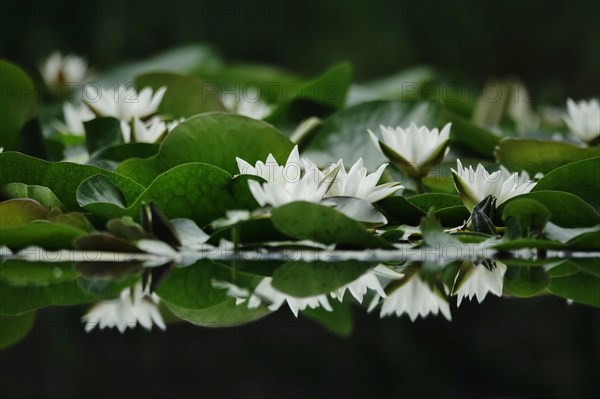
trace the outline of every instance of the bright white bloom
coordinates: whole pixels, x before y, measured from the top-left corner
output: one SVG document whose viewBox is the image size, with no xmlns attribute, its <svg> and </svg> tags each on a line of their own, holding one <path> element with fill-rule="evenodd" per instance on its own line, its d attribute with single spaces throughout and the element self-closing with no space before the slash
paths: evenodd
<svg viewBox="0 0 600 399">
<path fill-rule="evenodd" d="M 1 154 L 4 150 L 4 148 L 2 147 L 0 147 L 0 152 Z"/>
<path fill-rule="evenodd" d="M 133 87 L 120 85 L 118 90 L 104 88 L 99 90 L 97 86 L 90 86 L 86 87 L 87 92 L 85 96 L 85 102 L 96 115 L 112 117 L 129 122 L 136 118 L 142 119 L 156 113 L 166 91 L 166 87 L 162 87 L 154 93 L 152 89 L 148 87 L 143 89 L 138 93 Z"/>
<path fill-rule="evenodd" d="M 451 123 L 446 124 L 440 132 L 437 128 L 431 130 L 425 126 L 418 127 L 414 122 L 407 129 L 380 126 L 382 141 L 369 129 L 369 133 L 374 144 L 389 160 L 400 169 L 404 170 L 412 177 L 424 177 L 435 164 L 439 163 L 448 152 L 449 135 L 451 127 Z"/>
<path fill-rule="evenodd" d="M 322 307 L 328 311 L 332 311 L 326 295 L 320 295 L 309 297 L 300 298 L 289 295 L 275 289 L 271 286 L 272 277 L 264 277 L 251 295 L 247 290 L 227 282 L 213 282 L 214 286 L 228 289 L 228 295 L 237 298 L 236 304 L 241 304 L 247 301 L 248 308 L 253 309 L 258 307 L 264 302 L 268 303 L 268 308 L 272 311 L 276 311 L 286 302 L 293 314 L 297 317 L 299 312 L 308 308 L 314 309 L 320 307 Z"/>
<path fill-rule="evenodd" d="M 490 270 L 481 264 L 470 268 L 466 275 L 463 276 L 463 280 L 459 283 L 459 287 L 455 294 L 457 297 L 457 304 L 459 307 L 464 297 L 470 300 L 475 296 L 480 304 L 489 292 L 497 296 L 501 296 L 503 291 L 503 278 L 507 269 L 506 265 L 498 261 L 494 261 L 494 267 Z"/>
<path fill-rule="evenodd" d="M 125 289 L 120 293 L 120 298 L 113 300 L 102 301 L 94 306 L 82 319 L 86 323 L 85 328 L 86 332 L 93 330 L 97 325 L 100 329 L 109 328 L 116 328 L 123 334 L 127 328 L 134 328 L 138 323 L 147 330 L 151 330 L 153 324 L 165 331 L 166 327 L 158 308 L 159 298 L 155 293 L 150 294 L 143 292 L 141 281 L 134 286 L 133 291 L 130 287 Z"/>
<path fill-rule="evenodd" d="M 58 121 L 55 125 L 56 129 L 62 133 L 70 133 L 75 135 L 82 136 L 85 134 L 84 123 L 95 118 L 94 114 L 85 104 L 77 105 L 79 106 L 66 102 L 63 106 L 63 114 L 65 121 L 64 123 Z"/>
<path fill-rule="evenodd" d="M 381 185 L 377 185 L 387 165 L 386 163 L 382 165 L 374 172 L 368 175 L 367 168 L 363 166 L 363 161 L 361 157 L 347 172 L 344 167 L 343 160 L 340 159 L 336 164 L 330 166 L 325 172 L 320 174 L 322 179 L 337 168 L 338 172 L 327 194 L 328 197 L 340 196 L 353 197 L 366 200 L 371 204 L 389 196 L 403 187 L 399 183 L 395 182 L 385 183 Z"/>
<path fill-rule="evenodd" d="M 130 124 L 123 120 L 121 122 L 121 129 L 124 141 L 129 142 L 133 141 L 138 142 L 153 143 L 157 141 L 165 132 L 170 133 L 178 124 L 184 120 L 184 119 L 175 120 L 167 123 L 160 118 L 156 116 L 146 122 L 142 122 L 138 117 L 133 117 L 133 138 L 132 135 L 132 130 Z"/>
<path fill-rule="evenodd" d="M 62 85 L 66 83 L 80 83 L 85 79 L 87 72 L 87 64 L 86 60 L 74 55 L 68 55 L 64 56 L 58 52 L 54 52 L 39 68 L 43 79 L 47 85 Z"/>
<path fill-rule="evenodd" d="M 257 90 L 252 87 L 244 92 L 234 93 L 227 93 L 222 96 L 222 102 L 229 111 L 258 120 L 261 120 L 270 114 L 272 110 L 272 107 L 263 102 L 259 98 L 259 94 Z"/>
<path fill-rule="evenodd" d="M 462 166 L 461 161 L 457 159 L 457 170 L 452 169 L 455 185 L 465 206 L 472 212 L 473 207 L 490 195 L 496 198 L 496 207 L 510 198 L 530 192 L 537 183 L 531 180 L 527 172 L 515 173 L 511 174 L 506 168 L 502 167 L 497 171 L 489 174 L 482 164 L 478 164 L 475 171 L 471 165 L 467 168 Z"/>
<path fill-rule="evenodd" d="M 563 118 L 573 134 L 574 134 L 583 142 L 589 143 L 600 136 L 600 104 L 598 100 L 593 99 L 588 102 L 582 101 L 575 103 L 572 99 L 568 99 L 567 103 L 568 115 Z"/>
<path fill-rule="evenodd" d="M 418 276 L 418 273 L 414 273 L 408 280 L 389 294 L 384 300 L 381 308 L 380 315 L 382 317 L 394 314 L 400 316 L 405 313 L 409 315 L 412 322 L 419 316 L 424 317 L 431 313 L 435 315 L 441 312 L 447 320 L 451 320 L 449 304 L 441 294 L 434 290 Z M 379 302 L 380 296 L 376 295 L 369 308 L 370 312 Z"/>
<path fill-rule="evenodd" d="M 378 266 L 377 268 L 364 274 L 354 281 L 332 292 L 330 297 L 336 298 L 342 302 L 346 291 L 349 291 L 352 296 L 360 303 L 362 303 L 364 297 L 369 289 L 373 290 L 381 297 L 385 298 L 386 295 L 377 276 L 379 267 L 380 268 L 384 266 Z"/>
<path fill-rule="evenodd" d="M 249 181 L 249 188 L 255 199 L 261 206 L 270 205 L 275 207 L 296 201 L 318 202 L 323 198 L 329 187 L 329 183 L 320 178 L 320 171 L 313 163 L 305 159 L 301 164 L 297 145 L 295 146 L 289 156 L 285 165 L 279 165 L 273 156 L 269 154 L 265 163 L 259 161 L 253 166 L 240 158 L 236 158 L 238 165 L 241 174 L 248 174 L 262 177 L 267 182 L 261 183 L 253 180 Z"/>
</svg>

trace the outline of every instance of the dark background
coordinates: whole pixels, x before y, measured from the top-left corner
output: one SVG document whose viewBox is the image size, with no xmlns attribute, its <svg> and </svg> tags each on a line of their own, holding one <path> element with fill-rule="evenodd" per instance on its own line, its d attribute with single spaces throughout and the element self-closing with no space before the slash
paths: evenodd
<svg viewBox="0 0 600 399">
<path fill-rule="evenodd" d="M 0 353 L 0 396 L 7 399 L 16 397 L 70 399 L 89 398 L 205 398 L 228 397 L 253 398 L 500 398 L 592 398 L 598 391 L 600 316 L 597 309 L 576 305 L 567 305 L 565 300 L 549 297 L 530 299 L 504 299 L 489 297 L 481 304 L 465 302 L 458 310 L 453 308 L 453 322 L 448 322 L 442 317 L 431 317 L 411 323 L 407 317 L 379 319 L 376 314 L 369 315 L 360 308 L 355 309 L 357 324 L 355 333 L 348 339 L 336 337 L 317 324 L 302 318 L 295 320 L 288 308 L 250 325 L 225 329 L 201 328 L 185 324 L 169 325 L 165 333 L 157 331 L 151 333 L 138 329 L 122 335 L 113 331 L 85 333 L 79 319 L 87 308 L 51 309 L 40 312 L 34 331 L 20 344 Z"/>
<path fill-rule="evenodd" d="M 140 58 L 177 45 L 202 42 L 212 44 L 229 60 L 256 61 L 275 64 L 305 75 L 317 74 L 333 63 L 343 59 L 353 62 L 357 80 L 362 81 L 387 75 L 407 67 L 424 64 L 433 66 L 456 79 L 474 79 L 480 83 L 490 77 L 519 76 L 533 90 L 534 98 L 564 104 L 565 97 L 581 98 L 597 96 L 600 83 L 600 1 L 489 0 L 443 1 L 420 0 L 382 1 L 331 0 L 278 1 L 274 0 L 206 1 L 117 1 L 75 0 L 26 2 L 28 1 L 1 1 L 0 56 L 32 68 L 54 49 L 85 55 L 93 66 L 102 67 Z"/>
<path fill-rule="evenodd" d="M 210 330 L 183 324 L 170 326 L 166 333 L 137 330 L 124 335 L 108 332 L 85 334 L 79 318 L 86 308 L 42 310 L 33 333 L 18 345 L 0 353 L 0 396 L 48 398 L 167 397 L 356 397 L 565 398 L 590 397 L 598 383 L 600 351 L 600 317 L 597 310 L 582 306 L 567 306 L 563 300 L 549 297 L 508 301 L 489 297 L 483 305 L 467 304 L 453 314 L 452 324 L 439 317 L 411 323 L 406 317 L 381 320 L 357 310 L 357 328 L 351 339 L 338 338 L 310 321 L 296 320 L 285 310 L 254 324 L 233 329 Z M 31 69 L 54 49 L 85 55 L 93 65 L 101 68 L 148 56 L 174 46 L 198 42 L 213 44 L 227 60 L 269 62 L 310 77 L 340 59 L 350 60 L 355 67 L 356 80 L 365 81 L 421 64 L 432 65 L 452 78 L 483 82 L 489 77 L 520 76 L 532 89 L 535 98 L 563 105 L 565 97 L 583 98 L 598 95 L 600 80 L 600 1 L 328 1 L 212 1 L 123 1 L 1 1 L 0 6 L 0 55 Z"/>
</svg>

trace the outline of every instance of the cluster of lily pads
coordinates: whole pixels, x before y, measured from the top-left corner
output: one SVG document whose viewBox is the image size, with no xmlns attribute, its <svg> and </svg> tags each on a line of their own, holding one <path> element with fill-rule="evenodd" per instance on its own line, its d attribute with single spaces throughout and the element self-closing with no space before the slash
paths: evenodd
<svg viewBox="0 0 600 399">
<path fill-rule="evenodd" d="M 301 314 L 344 336 L 352 330 L 352 304 L 363 304 L 381 316 L 406 314 L 412 319 L 438 313 L 451 320 L 451 298 L 483 300 L 487 294 L 523 297 L 552 294 L 583 304 L 600 307 L 600 268 L 597 256 L 600 239 L 600 107 L 597 100 L 568 102 L 566 109 L 531 105 L 522 82 L 512 81 L 489 82 L 477 96 L 422 66 L 373 83 L 353 84 L 351 65 L 339 63 L 312 80 L 275 68 L 250 64 L 228 65 L 204 46 L 191 46 L 102 73 L 90 71 L 82 58 L 55 53 L 30 74 L 10 62 L 0 61 L 3 95 L 0 111 L 2 129 L 0 227 L 0 319 L 16 326 L 17 333 L 2 338 L 5 346 L 25 335 L 32 325 L 36 309 L 47 306 L 96 303 L 83 318 L 86 329 L 113 327 L 123 331 L 138 324 L 148 329 L 178 320 L 209 327 L 233 326 L 257 320 L 286 305 L 296 317 Z"/>
</svg>

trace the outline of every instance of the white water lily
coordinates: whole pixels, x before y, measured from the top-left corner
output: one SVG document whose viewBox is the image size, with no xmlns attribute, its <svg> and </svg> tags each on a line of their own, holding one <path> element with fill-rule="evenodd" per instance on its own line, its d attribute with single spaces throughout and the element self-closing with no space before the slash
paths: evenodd
<svg viewBox="0 0 600 399">
<path fill-rule="evenodd" d="M 284 165 L 279 165 L 272 154 L 268 155 L 266 162 L 257 161 L 254 167 L 240 158 L 236 158 L 240 173 L 259 176 L 267 181 L 263 183 L 252 180 L 248 182 L 250 190 L 256 200 L 261 206 L 270 205 L 275 207 L 296 201 L 320 202 L 329 188 L 329 183 L 321 179 L 319 170 L 311 161 L 304 159 L 301 164 L 297 145 L 295 146 Z"/>
<path fill-rule="evenodd" d="M 222 102 L 229 111 L 258 120 L 261 120 L 270 114 L 272 110 L 272 107 L 260 100 L 258 90 L 251 88 L 244 92 L 228 93 L 222 96 Z"/>
<path fill-rule="evenodd" d="M 587 101 L 580 101 L 576 104 L 572 99 L 568 99 L 567 104 L 568 115 L 565 116 L 564 119 L 570 130 L 570 131 L 582 141 L 589 144 L 600 136 L 600 104 L 598 100 L 594 99 Z"/>
<path fill-rule="evenodd" d="M 143 89 L 138 93 L 133 87 L 129 86 L 119 85 L 118 90 L 104 88 L 99 90 L 98 87 L 89 85 L 86 89 L 85 102 L 96 115 L 103 116 L 113 117 L 130 123 L 135 118 L 144 119 L 156 113 L 166 91 L 166 87 L 161 87 L 155 93 L 151 88 L 147 87 Z"/>
<path fill-rule="evenodd" d="M 154 293 L 150 294 L 143 291 L 141 282 L 139 282 L 132 288 L 127 288 L 122 291 L 118 299 L 102 301 L 95 305 L 82 319 L 85 323 L 85 329 L 87 333 L 97 327 L 101 329 L 107 328 L 116 328 L 123 334 L 127 328 L 134 328 L 138 323 L 147 330 L 151 330 L 154 324 L 162 330 L 167 329 L 158 308 L 160 300 L 158 296 Z"/>
<path fill-rule="evenodd" d="M 165 133 L 169 133 L 185 119 L 180 119 L 168 122 L 163 121 L 160 117 L 155 116 L 146 122 L 141 121 L 138 117 L 134 117 L 132 121 L 133 127 L 133 132 L 130 124 L 123 120 L 121 122 L 121 129 L 124 141 L 129 142 L 133 141 L 137 142 L 154 143 Z"/>
<path fill-rule="evenodd" d="M 503 279 L 507 269 L 506 265 L 498 261 L 494 261 L 490 270 L 482 264 L 471 267 L 464 276 L 457 275 L 457 278 L 462 277 L 462 281 L 458 283 L 458 288 L 454 293 L 457 297 L 457 305 L 459 307 L 464 297 L 470 300 L 475 296 L 480 304 L 484 300 L 488 293 L 498 296 L 502 296 L 503 288 Z"/>
<path fill-rule="evenodd" d="M 247 303 L 248 308 L 253 309 L 258 307 L 264 302 L 268 303 L 268 308 L 272 311 L 277 311 L 285 302 L 296 317 L 298 317 L 298 312 L 309 308 L 313 309 L 321 307 L 328 311 L 332 311 L 326 295 L 320 295 L 301 298 L 286 294 L 272 287 L 272 277 L 264 277 L 257 286 L 251 295 L 248 290 L 239 287 L 234 284 L 227 282 L 213 282 L 214 286 L 220 288 L 226 288 L 230 296 L 237 298 L 236 304 Z"/>
<path fill-rule="evenodd" d="M 364 167 L 362 157 L 346 172 L 342 159 L 335 164 L 330 166 L 325 172 L 321 174 L 321 178 L 323 179 L 337 168 L 338 172 L 333 181 L 326 195 L 328 197 L 340 196 L 353 197 L 366 200 L 371 203 L 376 202 L 391 195 L 404 187 L 399 183 L 393 182 L 377 185 L 384 171 L 388 164 L 381 165 L 375 172 L 368 174 L 367 168 Z"/>
<path fill-rule="evenodd" d="M 76 84 L 83 82 L 87 74 L 87 61 L 80 57 L 73 55 L 67 55 L 63 56 L 60 52 L 54 52 L 39 66 L 40 72 L 46 85 L 63 85 L 67 83 Z"/>
<path fill-rule="evenodd" d="M 461 161 L 457 159 L 457 170 L 452 169 L 455 185 L 465 206 L 471 211 L 475 206 L 485 199 L 488 195 L 492 195 L 496 200 L 496 206 L 498 206 L 510 198 L 530 192 L 536 184 L 529 176 L 527 172 L 515 173 L 510 173 L 506 168 L 502 167 L 497 172 L 489 173 L 482 164 L 478 164 L 475 170 L 472 166 L 467 167 L 463 167 Z"/>
<path fill-rule="evenodd" d="M 381 317 L 395 314 L 399 316 L 406 313 L 413 322 L 419 316 L 424 318 L 430 314 L 436 315 L 441 312 L 447 320 L 451 320 L 449 304 L 441 294 L 431 287 L 418 276 L 418 273 L 414 273 L 401 285 L 384 298 L 380 313 Z M 376 295 L 368 308 L 370 312 L 381 300 L 381 295 Z"/>
<path fill-rule="evenodd" d="M 377 149 L 381 151 L 395 166 L 404 171 L 411 177 L 416 178 L 421 178 L 427 175 L 433 166 L 441 161 L 448 151 L 449 134 L 451 127 L 451 123 L 446 124 L 440 132 L 437 128 L 430 129 L 425 126 L 418 127 L 414 122 L 406 130 L 400 127 L 392 128 L 393 127 L 380 126 L 382 138 L 381 140 L 370 130 L 368 131 L 373 142 Z"/>
<path fill-rule="evenodd" d="M 95 114 L 84 104 L 76 105 L 67 102 L 63 104 L 63 114 L 65 122 L 55 122 L 55 128 L 60 132 L 73 134 L 78 136 L 82 136 L 85 134 L 84 123 L 95 118 Z"/>
</svg>

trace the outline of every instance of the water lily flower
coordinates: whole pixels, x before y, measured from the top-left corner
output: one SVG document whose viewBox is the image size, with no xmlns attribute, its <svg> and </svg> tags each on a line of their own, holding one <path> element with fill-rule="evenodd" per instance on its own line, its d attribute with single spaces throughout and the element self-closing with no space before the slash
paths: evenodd
<svg viewBox="0 0 600 399">
<path fill-rule="evenodd" d="M 256 287 L 253 293 L 245 289 L 228 282 L 213 282 L 213 286 L 220 288 L 226 288 L 230 296 L 237 298 L 236 303 L 237 305 L 247 302 L 248 309 L 253 309 L 258 307 L 264 302 L 268 303 L 268 308 L 272 311 L 277 311 L 285 302 L 296 317 L 298 317 L 298 312 L 309 308 L 313 309 L 321 307 L 328 311 L 332 311 L 326 295 L 320 295 L 301 298 L 286 294 L 272 287 L 272 277 L 264 277 Z"/>
<path fill-rule="evenodd" d="M 425 317 L 431 313 L 435 315 L 441 312 L 447 320 L 451 320 L 451 316 L 448 302 L 437 289 L 432 288 L 420 278 L 417 272 L 416 272 L 401 281 L 401 285 L 388 294 L 387 298 L 384 298 L 380 313 L 381 317 L 395 314 L 399 316 L 406 313 L 413 322 L 418 316 Z M 368 308 L 370 312 L 381 300 L 381 295 L 376 295 Z"/>
<path fill-rule="evenodd" d="M 121 122 L 121 129 L 125 143 L 134 141 L 137 142 L 153 143 L 166 133 L 170 133 L 176 126 L 184 120 L 184 118 L 168 122 L 164 121 L 160 118 L 156 116 L 145 122 L 141 121 L 138 117 L 134 117 L 132 123 L 128 123 L 123 120 Z M 131 125 L 133 125 L 133 129 L 132 131 Z"/>
<path fill-rule="evenodd" d="M 600 104 L 598 100 L 594 99 L 587 102 L 585 101 L 580 101 L 576 104 L 572 99 L 568 99 L 567 103 L 568 115 L 564 117 L 565 121 L 572 133 L 578 137 L 582 141 L 589 144 L 600 137 Z"/>
<path fill-rule="evenodd" d="M 484 166 L 479 163 L 475 170 L 471 165 L 467 168 L 462 166 L 461 160 L 457 159 L 457 170 L 452 169 L 454 182 L 463 203 L 470 211 L 478 204 L 490 195 L 496 199 L 496 206 L 498 206 L 510 198 L 530 192 L 537 183 L 531 180 L 527 172 L 515 173 L 511 174 L 507 169 L 501 166 L 500 170 L 492 173 L 488 173 Z"/>
<path fill-rule="evenodd" d="M 120 84 L 118 90 L 104 89 L 99 89 L 95 86 L 90 86 L 86 87 L 87 92 L 85 96 L 85 102 L 96 115 L 112 117 L 129 122 L 135 118 L 144 119 L 156 113 L 166 91 L 166 87 L 161 87 L 155 93 L 151 88 L 147 87 L 143 89 L 138 93 L 133 87 L 126 87 Z"/>
<path fill-rule="evenodd" d="M 364 167 L 362 157 L 346 172 L 344 167 L 343 160 L 340 159 L 337 164 L 331 165 L 321 176 L 322 180 L 336 168 L 339 170 L 326 195 L 328 197 L 340 196 L 355 197 L 373 203 L 389 196 L 404 187 L 399 183 L 393 182 L 377 185 L 384 171 L 388 164 L 381 165 L 375 172 L 368 174 L 367 168 Z"/>
<path fill-rule="evenodd" d="M 451 127 L 451 123 L 446 124 L 439 132 L 437 128 L 430 129 L 425 126 L 418 127 L 414 122 L 406 130 L 400 127 L 392 128 L 393 127 L 380 126 L 382 141 L 370 130 L 368 131 L 373 142 L 377 149 L 383 153 L 396 167 L 407 173 L 407 175 L 416 180 L 421 179 L 427 175 L 433 166 L 439 163 L 448 152 L 449 135 Z"/>
<path fill-rule="evenodd" d="M 470 300 L 475 296 L 480 304 L 489 293 L 497 296 L 501 296 L 503 291 L 503 279 L 507 269 L 506 265 L 498 261 L 494 261 L 489 268 L 482 264 L 472 266 L 464 275 L 458 274 L 456 283 L 458 287 L 454 294 L 457 296 L 457 304 L 459 307 L 464 297 Z"/>
<path fill-rule="evenodd" d="M 82 319 L 85 323 L 85 328 L 86 332 L 90 332 L 96 327 L 102 329 L 107 328 L 116 328 L 123 334 L 127 328 L 134 328 L 138 323 L 147 330 L 151 330 L 154 324 L 162 330 L 167 329 L 158 308 L 160 300 L 158 296 L 154 293 L 150 294 L 143 291 L 142 283 L 138 282 L 133 288 L 127 288 L 122 291 L 118 299 L 102 301 L 94 306 Z"/>
<path fill-rule="evenodd" d="M 295 146 L 288 158 L 285 165 L 279 165 L 271 153 L 269 154 L 265 163 L 259 161 L 253 166 L 240 158 L 236 158 L 240 173 L 259 176 L 266 180 L 264 184 L 253 180 L 248 182 L 250 190 L 257 202 L 262 206 L 270 205 L 275 207 L 296 201 L 320 202 L 331 185 L 326 180 L 321 179 L 319 169 L 311 162 L 304 159 L 301 164 L 297 145 Z"/>
<path fill-rule="evenodd" d="M 244 210 L 230 210 L 226 211 L 226 217 L 219 219 L 215 221 L 211 224 L 214 229 L 218 229 L 234 225 L 240 222 L 245 221 L 250 219 L 251 215 L 250 211 Z"/>
<path fill-rule="evenodd" d="M 60 122 L 55 123 L 55 126 L 58 131 L 62 133 L 70 133 L 78 136 L 82 136 L 85 134 L 84 123 L 95 118 L 94 114 L 85 104 L 75 105 L 67 102 L 63 106 L 63 113 L 65 121 L 64 123 Z"/>
<path fill-rule="evenodd" d="M 260 100 L 258 90 L 251 88 L 244 92 L 228 93 L 222 96 L 222 101 L 224 105 L 229 111 L 258 120 L 261 120 L 267 116 L 272 112 L 272 107 Z"/>
<path fill-rule="evenodd" d="M 64 56 L 59 52 L 53 52 L 39 68 L 43 79 L 46 85 L 57 85 L 61 86 L 67 83 L 80 83 L 85 79 L 87 72 L 87 61 L 80 57 L 73 55 L 68 55 Z"/>
</svg>

